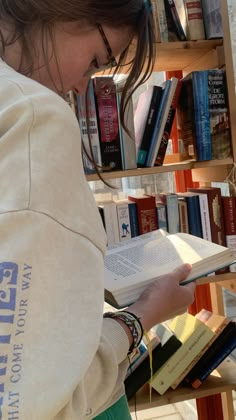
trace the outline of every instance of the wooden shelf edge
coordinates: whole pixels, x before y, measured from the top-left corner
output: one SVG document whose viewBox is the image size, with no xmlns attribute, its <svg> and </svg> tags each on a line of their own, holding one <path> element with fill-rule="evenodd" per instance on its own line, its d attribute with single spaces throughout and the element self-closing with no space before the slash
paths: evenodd
<svg viewBox="0 0 236 420">
<path fill-rule="evenodd" d="M 160 173 L 172 172 L 182 170 L 205 168 L 228 165 L 233 165 L 233 158 L 227 158 L 229 159 L 219 160 L 204 161 L 198 162 L 192 160 L 179 162 L 170 164 L 166 164 L 162 166 L 158 167 L 144 168 L 140 168 L 128 170 L 108 172 L 104 172 L 101 174 L 104 179 L 113 179 L 125 177 L 153 175 Z M 96 174 L 85 175 L 88 181 L 95 181 L 100 179 Z"/>
<path fill-rule="evenodd" d="M 136 395 L 136 402 L 134 398 L 129 401 L 130 411 L 146 409 L 168 404 L 173 404 L 182 401 L 191 399 L 200 398 L 228 391 L 236 390 L 236 364 L 231 359 L 227 358 L 210 376 L 197 390 L 190 388 L 185 388 L 180 386 L 175 390 L 170 389 L 162 396 L 157 393 L 153 390 L 152 393 L 152 401 L 149 400 L 149 388 L 147 384 L 141 389 L 140 389 Z"/>
</svg>

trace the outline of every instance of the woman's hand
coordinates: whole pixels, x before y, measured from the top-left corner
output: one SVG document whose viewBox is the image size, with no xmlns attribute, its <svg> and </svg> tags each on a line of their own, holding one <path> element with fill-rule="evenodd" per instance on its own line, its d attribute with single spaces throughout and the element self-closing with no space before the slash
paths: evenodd
<svg viewBox="0 0 236 420">
<path fill-rule="evenodd" d="M 195 282 L 192 282 L 184 286 L 179 285 L 189 274 L 191 270 L 191 266 L 188 264 L 184 264 L 174 271 L 166 275 L 159 276 L 150 286 L 149 285 L 134 304 L 130 306 L 128 310 L 140 318 L 143 328 L 147 331 L 155 325 L 168 319 L 170 319 L 186 311 L 187 307 L 194 301 L 194 294 L 196 286 Z"/>
</svg>

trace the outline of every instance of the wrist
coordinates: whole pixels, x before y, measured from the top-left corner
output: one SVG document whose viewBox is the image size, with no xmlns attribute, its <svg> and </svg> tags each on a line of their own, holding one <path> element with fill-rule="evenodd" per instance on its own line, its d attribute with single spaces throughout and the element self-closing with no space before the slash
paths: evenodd
<svg viewBox="0 0 236 420">
<path fill-rule="evenodd" d="M 128 354 L 132 353 L 133 350 L 138 347 L 143 337 L 143 327 L 140 320 L 134 313 L 124 310 L 123 311 L 113 312 L 108 312 L 103 314 L 104 318 L 112 318 L 119 322 L 125 331 L 129 340 L 130 345 Z"/>
</svg>

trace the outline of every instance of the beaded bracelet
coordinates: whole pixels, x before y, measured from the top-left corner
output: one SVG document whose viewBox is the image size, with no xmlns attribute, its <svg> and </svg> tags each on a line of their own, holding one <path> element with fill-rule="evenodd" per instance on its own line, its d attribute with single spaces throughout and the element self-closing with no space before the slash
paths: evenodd
<svg viewBox="0 0 236 420">
<path fill-rule="evenodd" d="M 128 311 L 119 311 L 117 312 L 107 312 L 103 314 L 104 318 L 115 318 L 119 319 L 125 323 L 129 329 L 131 333 L 133 340 L 133 341 L 129 349 L 128 354 L 132 353 L 135 348 L 137 348 L 141 341 L 143 337 L 143 328 L 139 318 L 135 315 L 132 313 Z"/>
</svg>

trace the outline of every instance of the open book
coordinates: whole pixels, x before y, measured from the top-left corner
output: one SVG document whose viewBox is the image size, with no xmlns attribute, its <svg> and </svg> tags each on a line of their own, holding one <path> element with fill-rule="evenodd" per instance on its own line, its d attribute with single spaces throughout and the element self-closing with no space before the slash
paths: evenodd
<svg viewBox="0 0 236 420">
<path fill-rule="evenodd" d="M 230 249 L 195 236 L 184 233 L 169 234 L 160 229 L 131 239 L 131 240 L 118 244 L 108 250 L 105 259 L 105 300 L 109 303 L 117 308 L 121 308 L 127 306 L 136 301 L 144 289 L 158 276 L 169 273 L 184 263 L 188 263 L 192 264 L 192 270 L 190 274 L 182 284 L 188 283 L 233 263 L 235 257 Z M 209 281 L 217 281 L 217 276 L 209 276 Z M 202 282 L 198 279 L 197 284 Z"/>
</svg>

